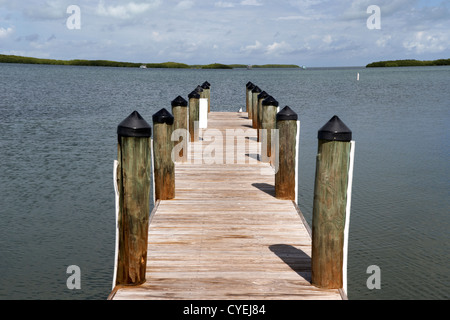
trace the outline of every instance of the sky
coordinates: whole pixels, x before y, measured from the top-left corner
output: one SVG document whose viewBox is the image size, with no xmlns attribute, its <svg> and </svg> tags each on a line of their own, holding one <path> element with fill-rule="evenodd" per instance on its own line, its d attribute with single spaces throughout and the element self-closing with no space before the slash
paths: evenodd
<svg viewBox="0 0 450 320">
<path fill-rule="evenodd" d="M 132 0 L 0 0 L 0 53 L 42 58 L 61 59 L 98 59 L 144 63 L 173 61 L 190 64 L 231 63 L 248 64 L 295 64 L 310 67 L 362 66 L 374 61 L 404 59 L 431 60 L 450 57 L 450 0 L 276 0 Z M 74 4 L 80 11 L 67 10 Z M 367 10 L 374 5 L 380 10 Z"/>
</svg>

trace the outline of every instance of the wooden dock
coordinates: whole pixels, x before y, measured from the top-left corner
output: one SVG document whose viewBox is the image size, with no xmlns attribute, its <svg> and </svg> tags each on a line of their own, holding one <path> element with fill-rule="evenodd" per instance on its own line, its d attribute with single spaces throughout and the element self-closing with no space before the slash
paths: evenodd
<svg viewBox="0 0 450 320">
<path fill-rule="evenodd" d="M 115 286 L 108 299 L 115 300 L 171 299 L 175 300 L 249 300 L 342 299 L 347 299 L 340 289 L 319 289 L 311 284 L 311 231 L 294 201 L 275 199 L 274 170 L 270 165 L 256 160 L 257 133 L 246 113 L 222 112 L 208 113 L 208 130 L 215 129 L 223 133 L 223 144 L 225 145 L 225 129 L 242 129 L 247 137 L 245 147 L 236 147 L 235 154 L 244 154 L 246 161 L 227 162 L 224 150 L 223 161 L 210 162 L 201 150 L 209 145 L 204 140 L 202 148 L 191 147 L 196 157 L 203 156 L 203 164 L 192 160 L 185 163 L 175 163 L 176 196 L 174 200 L 157 201 L 149 223 L 146 282 L 138 286 Z M 216 150 L 209 155 L 217 160 L 220 151 Z"/>
</svg>

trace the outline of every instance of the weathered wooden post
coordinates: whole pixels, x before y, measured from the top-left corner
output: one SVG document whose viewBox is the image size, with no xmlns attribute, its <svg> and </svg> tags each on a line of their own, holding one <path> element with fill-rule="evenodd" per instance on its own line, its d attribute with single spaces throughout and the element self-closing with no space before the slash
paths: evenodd
<svg viewBox="0 0 450 320">
<path fill-rule="evenodd" d="M 275 176 L 275 190 L 276 198 L 287 200 L 297 200 L 297 175 L 298 133 L 299 129 L 298 122 L 298 115 L 287 106 L 279 112 L 276 117 L 276 127 L 278 130 L 279 139 L 278 164 Z"/>
<path fill-rule="evenodd" d="M 147 245 L 150 202 L 151 170 L 151 127 L 138 112 L 134 111 L 130 116 L 120 123 L 117 130 L 118 141 L 117 189 L 119 196 L 119 205 L 117 221 L 118 237 L 118 245 L 116 275 L 116 285 L 138 285 L 145 282 L 147 254 Z"/>
<path fill-rule="evenodd" d="M 251 89 L 252 91 L 253 87 L 250 89 L 251 86 L 253 86 L 252 82 L 249 81 L 246 85 L 246 111 L 248 114 L 249 110 L 249 94 L 251 94 Z"/>
<path fill-rule="evenodd" d="M 208 114 L 211 110 L 210 111 L 211 100 L 211 84 L 210 86 L 209 82 L 205 81 L 201 86 L 203 90 L 205 99 L 208 99 Z"/>
<path fill-rule="evenodd" d="M 164 108 L 153 115 L 154 139 L 153 138 L 154 178 L 154 186 L 155 200 L 169 200 L 175 198 L 175 166 L 172 157 L 172 150 L 174 145 L 171 139 L 174 125 L 174 117 Z"/>
<path fill-rule="evenodd" d="M 174 132 L 176 135 L 175 139 L 183 139 L 181 140 L 175 141 L 174 148 L 175 155 L 174 161 L 178 162 L 187 162 L 188 148 L 188 110 L 188 103 L 183 97 L 179 96 L 171 102 L 172 108 L 172 112 L 174 119 Z"/>
<path fill-rule="evenodd" d="M 247 107 L 248 105 L 247 111 L 248 115 L 248 119 L 252 119 L 252 112 L 253 98 L 252 91 L 255 87 L 256 86 L 252 83 L 250 83 L 247 88 L 248 95 L 247 98 Z"/>
<path fill-rule="evenodd" d="M 189 129 L 191 142 L 193 142 L 198 141 L 199 137 L 198 138 L 199 112 L 199 103 L 200 95 L 197 91 L 193 91 L 188 95 L 189 101 Z"/>
<path fill-rule="evenodd" d="M 257 113 L 258 107 L 257 109 L 258 103 L 258 95 L 263 91 L 257 86 L 255 86 L 252 91 L 252 126 L 255 130 L 256 129 Z"/>
<path fill-rule="evenodd" d="M 258 96 L 257 110 L 256 115 L 256 121 L 257 137 L 257 141 L 260 142 L 261 141 L 260 132 L 262 120 L 262 103 L 269 95 L 264 91 L 262 91 Z"/>
<path fill-rule="evenodd" d="M 318 151 L 316 163 L 312 228 L 312 284 L 321 288 L 331 288 L 336 289 L 343 288 L 344 266 L 344 253 L 345 227 L 348 216 L 346 212 L 349 207 L 349 201 L 348 197 L 349 187 L 349 170 L 353 163 L 350 156 L 353 143 L 351 130 L 335 115 L 331 120 L 318 131 Z"/>
<path fill-rule="evenodd" d="M 261 139 L 261 162 L 270 162 L 273 166 L 275 164 L 276 149 L 273 147 L 279 144 L 272 140 L 272 130 L 276 130 L 276 120 L 277 110 L 279 103 L 272 96 L 268 96 L 262 103 L 262 115 L 261 128 L 263 135 L 263 139 Z"/>
</svg>

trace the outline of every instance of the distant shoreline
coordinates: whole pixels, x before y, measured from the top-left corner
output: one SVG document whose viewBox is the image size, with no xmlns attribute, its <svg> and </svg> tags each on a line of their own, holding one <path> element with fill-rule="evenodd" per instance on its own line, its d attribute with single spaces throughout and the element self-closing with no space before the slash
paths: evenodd
<svg viewBox="0 0 450 320">
<path fill-rule="evenodd" d="M 450 59 L 442 59 L 436 60 L 422 61 L 416 60 L 410 59 L 412 60 L 394 60 L 384 61 L 374 62 L 367 65 L 366 68 L 385 67 L 400 67 L 421 66 L 437 66 L 450 65 Z"/>
<path fill-rule="evenodd" d="M 79 60 L 81 59 L 71 60 L 41 59 L 41 58 L 26 57 L 11 55 L 4 55 L 0 54 L 0 63 L 34 64 L 53 65 L 89 66 L 112 67 L 141 68 L 139 67 L 144 66 L 147 68 L 166 68 L 189 69 L 223 69 L 246 68 L 249 66 L 242 64 L 232 64 L 228 65 L 217 63 L 205 65 L 189 65 L 182 63 L 173 62 L 155 63 L 141 63 L 123 62 L 104 60 Z M 264 65 L 252 65 L 251 68 L 301 68 L 297 65 L 285 64 L 268 64 Z"/>
</svg>

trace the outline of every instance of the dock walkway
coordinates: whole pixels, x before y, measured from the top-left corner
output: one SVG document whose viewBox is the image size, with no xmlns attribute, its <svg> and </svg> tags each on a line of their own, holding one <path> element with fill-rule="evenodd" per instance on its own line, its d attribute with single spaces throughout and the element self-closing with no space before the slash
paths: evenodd
<svg viewBox="0 0 450 320">
<path fill-rule="evenodd" d="M 190 162 L 186 163 L 176 163 L 176 196 L 174 200 L 158 201 L 151 215 L 149 229 L 146 283 L 133 287 L 117 286 L 108 299 L 117 300 L 169 299 L 174 300 L 248 300 L 339 299 L 343 299 L 339 289 L 320 289 L 311 285 L 311 237 L 309 228 L 294 201 L 275 199 L 274 172 L 270 165 L 256 160 L 256 133 L 246 113 L 222 112 L 213 112 L 208 115 L 208 129 L 217 129 L 224 133 L 226 129 L 242 129 L 248 137 L 245 151 L 236 146 L 237 152 L 245 152 L 246 163 L 216 163 L 210 164 Z M 208 142 L 203 142 L 204 148 Z"/>
</svg>

